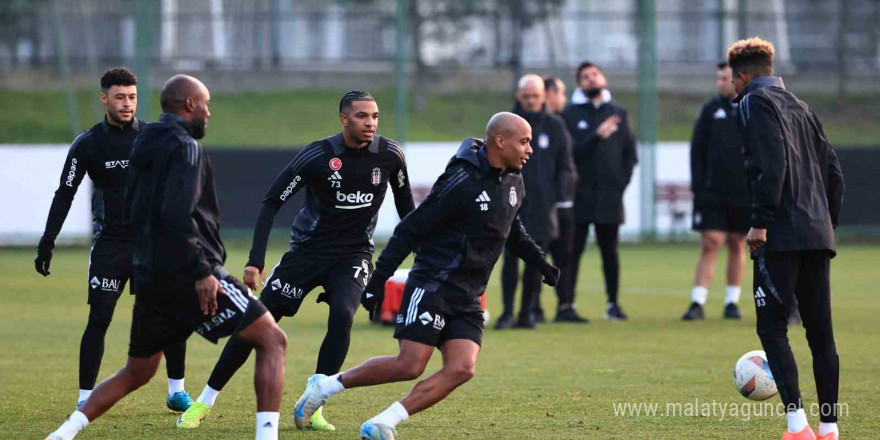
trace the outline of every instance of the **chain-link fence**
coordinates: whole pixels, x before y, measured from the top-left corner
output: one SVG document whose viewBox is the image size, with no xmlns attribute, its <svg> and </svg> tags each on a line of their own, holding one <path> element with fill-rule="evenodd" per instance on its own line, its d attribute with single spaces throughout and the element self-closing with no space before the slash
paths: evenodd
<svg viewBox="0 0 880 440">
<path fill-rule="evenodd" d="M 3 70 L 54 66 L 62 43 L 74 71 L 93 65 L 129 63 L 141 51 L 148 51 L 152 67 L 194 70 L 227 69 L 368 69 L 390 65 L 396 56 L 395 24 L 396 0 L 17 0 L 0 1 L 0 66 Z M 570 67 L 587 58 L 616 69 L 635 69 L 637 58 L 636 1 L 559 0 L 407 0 L 406 13 L 411 31 L 408 40 L 412 63 L 422 68 L 449 67 L 482 69 L 509 66 L 532 68 Z M 706 69 L 702 67 L 723 57 L 726 46 L 743 35 L 761 35 L 777 45 L 777 64 L 791 72 L 826 70 L 853 75 L 874 75 L 880 67 L 880 2 L 865 0 L 657 0 L 656 59 L 660 70 Z M 138 43 L 137 26 L 148 26 L 148 42 Z M 60 25 L 60 39 L 54 37 L 56 22 Z"/>
</svg>

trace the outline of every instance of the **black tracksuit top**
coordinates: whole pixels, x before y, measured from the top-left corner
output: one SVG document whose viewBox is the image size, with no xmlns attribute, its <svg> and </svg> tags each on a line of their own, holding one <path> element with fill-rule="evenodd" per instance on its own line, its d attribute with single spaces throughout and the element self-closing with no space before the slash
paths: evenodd
<svg viewBox="0 0 880 440">
<path fill-rule="evenodd" d="M 563 111 L 563 117 L 573 140 L 572 148 L 578 175 L 578 183 L 576 191 L 574 206 L 575 219 L 578 224 L 592 223 L 603 224 L 622 224 L 624 219 L 623 193 L 631 179 L 634 167 L 638 161 L 637 156 L 636 140 L 630 127 L 626 111 L 612 102 L 603 103 L 597 107 L 590 101 L 583 104 L 570 105 Z M 621 119 L 618 130 L 606 139 L 602 139 L 597 135 L 597 130 L 601 123 L 614 114 L 620 115 Z"/>
<path fill-rule="evenodd" d="M 743 146 L 739 126 L 738 105 L 730 100 L 717 95 L 706 102 L 694 127 L 691 143 L 691 188 L 697 203 L 704 202 L 712 203 L 723 202 L 742 207 L 748 206 L 749 200 Z"/>
<path fill-rule="evenodd" d="M 501 170 L 491 167 L 486 156 L 484 140 L 468 138 L 464 141 L 424 201 L 398 224 L 392 237 L 376 262 L 375 276 L 384 279 L 389 278 L 411 251 L 416 253 L 415 261 L 408 277 L 429 292 L 438 292 L 446 304 L 461 310 L 479 310 L 479 298 L 486 288 L 489 277 L 505 245 L 513 254 L 534 265 L 546 264 L 543 252 L 528 235 L 518 215 L 525 196 L 523 180 L 519 172 Z"/>
<path fill-rule="evenodd" d="M 746 154 L 747 172 L 750 190 L 751 227 L 767 228 L 767 242 L 764 248 L 766 252 L 779 252 L 809 250 L 828 250 L 835 253 L 835 240 L 833 230 L 837 223 L 844 194 L 843 175 L 836 155 L 825 135 L 821 123 L 809 106 L 787 90 L 780 77 L 762 76 L 751 81 L 736 99 L 740 102 L 740 123 Z"/>
<path fill-rule="evenodd" d="M 145 126 L 131 148 L 131 168 L 126 197 L 126 214 L 133 234 L 133 278 L 140 284 L 160 283 L 191 288 L 195 281 L 212 274 L 215 267 L 224 265 L 227 254 L 219 234 L 219 207 L 210 160 L 201 144 L 191 136 L 195 132 L 192 123 L 176 115 L 162 114 L 158 122 Z"/>
</svg>

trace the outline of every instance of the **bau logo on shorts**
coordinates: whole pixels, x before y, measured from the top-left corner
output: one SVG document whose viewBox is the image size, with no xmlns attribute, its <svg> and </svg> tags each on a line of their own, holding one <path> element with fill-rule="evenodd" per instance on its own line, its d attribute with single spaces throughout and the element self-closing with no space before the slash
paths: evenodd
<svg viewBox="0 0 880 440">
<path fill-rule="evenodd" d="M 94 289 L 99 289 L 105 291 L 112 292 L 116 292 L 120 290 L 120 286 L 121 282 L 117 279 L 107 278 L 100 278 L 94 275 L 90 282 L 90 286 Z"/>
<path fill-rule="evenodd" d="M 303 293 L 303 289 L 292 286 L 288 283 L 284 283 L 279 279 L 275 279 L 270 285 L 273 291 L 280 291 L 281 294 L 287 297 L 294 298 L 298 299 L 302 297 Z"/>
<path fill-rule="evenodd" d="M 422 324 L 427 326 L 432 323 L 435 330 L 442 330 L 445 326 L 445 319 L 439 313 L 433 316 L 428 312 L 426 311 L 418 317 Z"/>
</svg>

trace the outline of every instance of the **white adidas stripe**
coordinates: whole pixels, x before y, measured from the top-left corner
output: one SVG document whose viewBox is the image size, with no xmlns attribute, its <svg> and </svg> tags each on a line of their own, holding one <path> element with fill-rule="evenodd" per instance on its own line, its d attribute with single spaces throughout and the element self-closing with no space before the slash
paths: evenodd
<svg viewBox="0 0 880 440">
<path fill-rule="evenodd" d="M 416 288 L 411 299 L 408 309 L 408 315 L 406 320 L 405 325 L 408 325 L 415 321 L 418 309 L 418 305 L 422 298 L 425 291 L 421 288 Z"/>
</svg>

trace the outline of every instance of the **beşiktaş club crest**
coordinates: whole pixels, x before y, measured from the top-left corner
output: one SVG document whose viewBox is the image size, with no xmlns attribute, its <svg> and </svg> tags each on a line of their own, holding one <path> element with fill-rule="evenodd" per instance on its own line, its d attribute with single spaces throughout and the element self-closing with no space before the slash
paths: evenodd
<svg viewBox="0 0 880 440">
<path fill-rule="evenodd" d="M 538 137 L 538 146 L 543 149 L 545 149 L 549 147 L 550 143 L 549 136 L 545 133 L 541 133 Z"/>
<path fill-rule="evenodd" d="M 371 182 L 374 186 L 378 186 L 381 182 L 381 169 L 377 167 L 374 167 L 372 171 L 371 178 Z"/>
<path fill-rule="evenodd" d="M 514 186 L 510 188 L 509 198 L 509 202 L 511 206 L 516 206 L 517 202 L 517 196 Z"/>
</svg>

